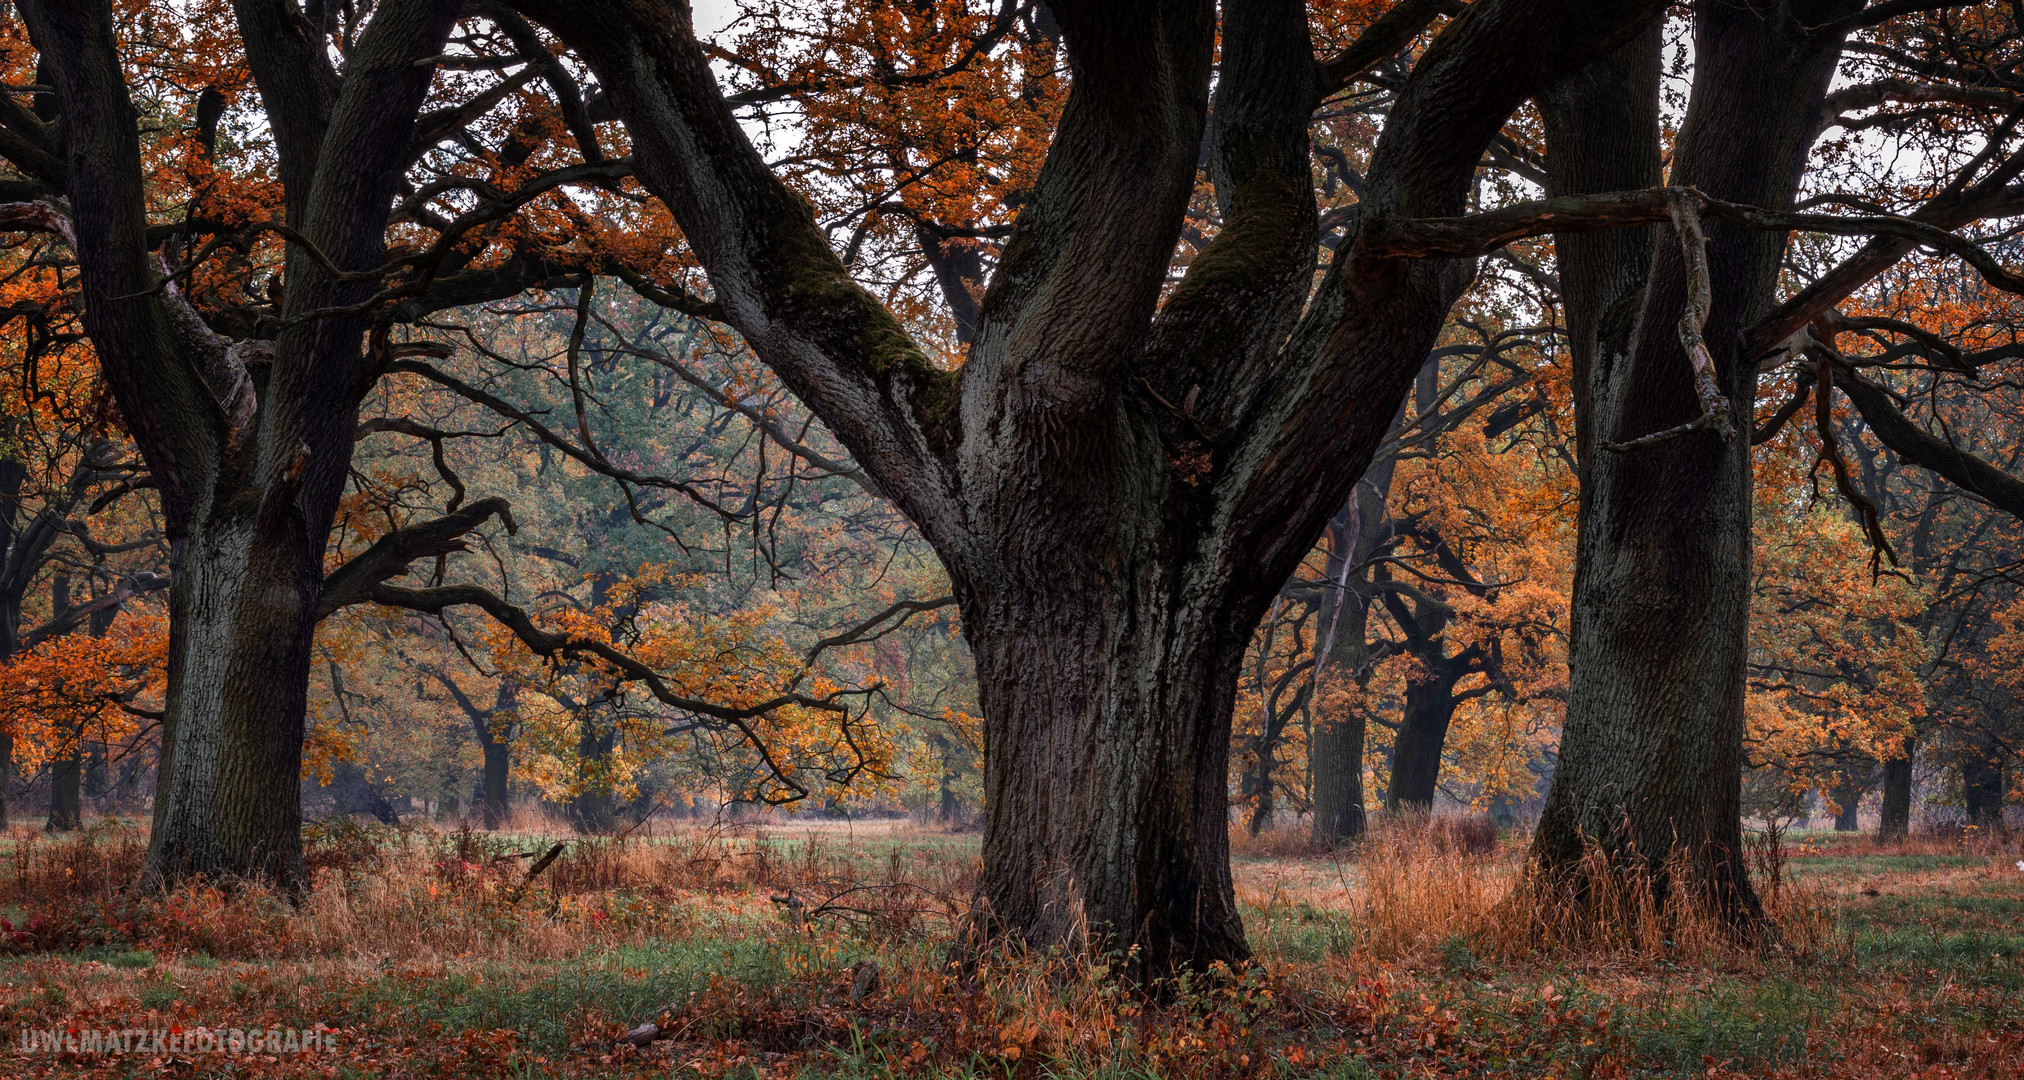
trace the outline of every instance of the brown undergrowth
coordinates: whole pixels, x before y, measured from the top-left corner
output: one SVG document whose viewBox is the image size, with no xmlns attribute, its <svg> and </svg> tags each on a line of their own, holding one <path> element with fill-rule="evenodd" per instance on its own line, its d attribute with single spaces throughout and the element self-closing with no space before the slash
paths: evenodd
<svg viewBox="0 0 2024 1080">
<path fill-rule="evenodd" d="M 1715 931 L 1698 912 L 1626 892 L 1615 937 L 1554 932 L 1566 912 L 1537 905 L 1521 869 L 1525 838 L 1451 824 L 1385 820 L 1351 848 L 1301 857 L 1239 853 L 1238 886 L 1259 964 L 1183 977 L 1157 1002 L 1128 992 L 1106 961 L 1004 948 L 968 971 L 947 964 L 949 936 L 976 881 L 973 843 L 935 835 L 860 839 L 695 829 L 620 839 L 575 838 L 530 882 L 527 871 L 554 847 L 551 839 L 339 826 L 310 835 L 310 884 L 295 897 L 256 885 L 187 887 L 165 894 L 134 889 L 145 837 L 115 826 L 63 838 L 16 836 L 0 861 L 0 906 L 15 927 L 0 965 L 0 1027 L 18 1028 L 328 1022 L 344 1033 L 335 1055 L 142 1062 L 111 1055 L 7 1056 L 8 1075 L 118 1075 L 160 1069 L 194 1075 L 871 1077 L 1554 1076 L 2016 1076 L 2024 1029 L 2005 970 L 2024 954 L 1933 968 L 1942 952 L 1878 956 L 1839 914 L 1843 905 L 1910 901 L 1912 886 L 1869 899 L 1859 887 L 1901 872 L 1886 858 L 1843 880 L 1794 870 L 1791 844 L 1759 851 L 1756 870 L 1776 932 L 1755 945 Z M 1956 848 L 1930 869 L 1991 913 L 1972 940 L 1986 950 L 2024 890 Z"/>
</svg>

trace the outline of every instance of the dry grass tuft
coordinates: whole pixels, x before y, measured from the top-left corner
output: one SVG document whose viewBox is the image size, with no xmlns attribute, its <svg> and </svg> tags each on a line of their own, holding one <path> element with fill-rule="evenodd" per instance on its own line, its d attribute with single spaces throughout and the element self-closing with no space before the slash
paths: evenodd
<svg viewBox="0 0 2024 1080">
<path fill-rule="evenodd" d="M 347 819 L 306 833 L 307 885 L 293 893 L 259 881 L 194 882 L 162 892 L 142 884 L 146 839 L 137 828 L 109 824 L 68 836 L 21 838 L 7 853 L 0 905 L 23 911 L 22 925 L 0 940 L 0 952 L 30 953 L 119 944 L 245 960 L 335 957 L 421 961 L 446 958 L 558 959 L 597 947 L 644 943 L 684 934 L 687 923 L 714 905 L 728 915 L 774 914 L 798 926 L 845 923 L 901 937 L 953 921 L 974 880 L 973 859 L 921 857 L 904 864 L 896 848 L 882 864 L 813 835 L 783 840 L 711 829 L 647 838 L 582 837 L 559 841 L 366 825 Z"/>
</svg>

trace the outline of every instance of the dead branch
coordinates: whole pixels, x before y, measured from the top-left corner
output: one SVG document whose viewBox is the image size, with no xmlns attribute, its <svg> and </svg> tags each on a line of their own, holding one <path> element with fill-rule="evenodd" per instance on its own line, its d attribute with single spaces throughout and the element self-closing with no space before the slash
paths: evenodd
<svg viewBox="0 0 2024 1080">
<path fill-rule="evenodd" d="M 1686 423 L 1622 443 L 1604 442 L 1604 448 L 1614 452 L 1625 452 L 1703 429 L 1714 430 L 1725 444 L 1736 435 L 1730 401 L 1721 391 L 1714 361 L 1705 344 L 1703 335 L 1712 303 L 1712 284 L 1707 258 L 1707 240 L 1695 204 L 1703 197 L 1690 189 L 1667 189 L 1672 221 L 1680 242 L 1689 287 L 1678 326 L 1678 333 L 1689 362 L 1702 413 Z"/>
</svg>

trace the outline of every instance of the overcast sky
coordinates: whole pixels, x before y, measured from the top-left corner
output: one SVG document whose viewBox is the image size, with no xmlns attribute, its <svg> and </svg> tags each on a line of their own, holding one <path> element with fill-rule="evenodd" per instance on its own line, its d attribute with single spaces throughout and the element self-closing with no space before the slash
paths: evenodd
<svg viewBox="0 0 2024 1080">
<path fill-rule="evenodd" d="M 736 0 L 692 0 L 694 24 L 699 37 L 707 38 L 720 30 L 737 15 Z"/>
</svg>

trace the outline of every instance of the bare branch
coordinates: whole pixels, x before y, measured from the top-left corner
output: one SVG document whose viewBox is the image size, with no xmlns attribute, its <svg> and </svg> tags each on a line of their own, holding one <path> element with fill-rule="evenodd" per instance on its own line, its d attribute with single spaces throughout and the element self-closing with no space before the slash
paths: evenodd
<svg viewBox="0 0 2024 1080">
<path fill-rule="evenodd" d="M 323 618 L 344 607 L 372 600 L 375 589 L 390 579 L 405 573 L 409 565 L 418 559 L 467 550 L 463 537 L 496 515 L 510 532 L 518 531 L 506 499 L 494 496 L 439 518 L 394 530 L 327 575 L 317 617 Z"/>
<path fill-rule="evenodd" d="M 811 664 L 825 650 L 873 641 L 900 628 L 912 615 L 937 610 L 957 603 L 955 596 L 944 596 L 929 600 L 904 600 L 897 602 L 872 617 L 841 633 L 819 640 L 806 655 L 804 664 Z M 881 625 L 896 615 L 903 616 L 889 625 Z"/>
<path fill-rule="evenodd" d="M 779 694 L 750 706 L 728 706 L 676 693 L 656 671 L 605 642 L 542 630 L 523 609 L 478 586 L 462 585 L 417 589 L 381 584 L 371 590 L 371 602 L 436 615 L 453 606 L 477 606 L 539 656 L 592 661 L 624 681 L 640 683 L 661 703 L 738 731 L 761 757 L 774 779 L 804 796 L 808 789 L 778 762 L 771 748 L 749 722 L 781 708 L 798 707 L 849 715 L 841 693 L 820 698 L 792 692 Z"/>
<path fill-rule="evenodd" d="M 46 622 L 21 634 L 19 644 L 21 649 L 31 649 L 45 641 L 68 634 L 84 624 L 93 615 L 119 608 L 128 600 L 136 596 L 165 589 L 172 583 L 172 574 L 144 572 L 122 580 L 106 595 L 68 606 L 56 613 Z"/>
<path fill-rule="evenodd" d="M 1959 488 L 1982 499 L 2020 520 L 2024 520 L 2024 481 L 1944 439 L 1932 435 L 1898 409 L 1887 390 L 1862 378 L 1844 362 L 1836 384 L 1857 408 L 1870 431 L 1903 460 L 1945 478 Z"/>
<path fill-rule="evenodd" d="M 1832 401 L 1834 349 L 1821 343 L 1814 351 L 1818 358 L 1817 374 L 1818 388 L 1815 398 L 1816 431 L 1821 445 L 1820 459 L 1814 466 L 1816 471 L 1821 461 L 1831 464 L 1838 491 L 1856 509 L 1871 547 L 1871 566 L 1873 578 L 1881 572 L 1880 558 L 1888 557 L 1894 567 L 1900 564 L 1880 525 L 1878 508 L 1875 503 L 1855 488 L 1845 460 L 1841 454 L 1833 427 Z"/>
</svg>

